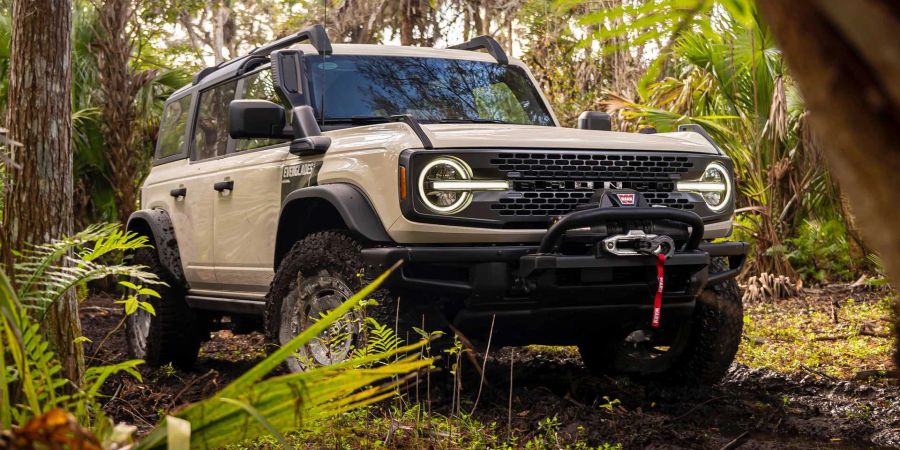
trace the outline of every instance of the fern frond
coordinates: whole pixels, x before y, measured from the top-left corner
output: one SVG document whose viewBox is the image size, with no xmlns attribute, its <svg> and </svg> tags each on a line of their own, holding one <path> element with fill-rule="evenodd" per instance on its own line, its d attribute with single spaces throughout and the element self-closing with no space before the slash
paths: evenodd
<svg viewBox="0 0 900 450">
<path fill-rule="evenodd" d="M 161 283 L 156 275 L 146 272 L 141 266 L 115 265 L 105 265 L 98 262 L 101 257 L 116 252 L 125 252 L 148 246 L 148 238 L 123 230 L 116 224 L 101 224 L 90 226 L 83 231 L 50 243 L 35 246 L 25 251 L 19 261 L 15 265 L 15 274 L 18 287 L 18 296 L 25 308 L 36 309 L 42 313 L 49 305 L 56 301 L 69 289 L 90 281 L 112 276 L 130 277 L 150 285 Z"/>
<path fill-rule="evenodd" d="M 37 245 L 32 245 L 23 252 L 22 256 L 15 265 L 15 278 L 20 293 L 29 290 L 34 282 L 42 278 L 46 270 L 59 262 L 63 256 L 88 243 L 100 240 L 118 230 L 118 224 L 96 224 L 88 227 L 84 230 L 73 235 L 48 243 Z"/>
</svg>

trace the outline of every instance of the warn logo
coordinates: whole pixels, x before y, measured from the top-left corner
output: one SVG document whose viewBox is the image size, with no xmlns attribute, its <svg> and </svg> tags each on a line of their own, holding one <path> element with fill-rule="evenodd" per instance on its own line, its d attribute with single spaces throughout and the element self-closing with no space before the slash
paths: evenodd
<svg viewBox="0 0 900 450">
<path fill-rule="evenodd" d="M 624 206 L 634 206 L 636 201 L 635 194 L 631 193 L 617 193 L 616 195 L 620 203 Z"/>
</svg>

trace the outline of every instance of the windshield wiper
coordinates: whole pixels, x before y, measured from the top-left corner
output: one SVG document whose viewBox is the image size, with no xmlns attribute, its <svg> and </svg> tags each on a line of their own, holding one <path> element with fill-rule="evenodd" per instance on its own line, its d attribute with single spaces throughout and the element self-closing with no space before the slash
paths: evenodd
<svg viewBox="0 0 900 450">
<path fill-rule="evenodd" d="M 450 124 L 455 123 L 484 123 L 505 124 L 510 122 L 506 122 L 494 119 L 476 118 L 470 118 L 468 119 L 444 119 L 436 121 L 436 123 L 446 123 Z"/>
<path fill-rule="evenodd" d="M 324 123 L 340 123 L 363 124 L 385 123 L 393 121 L 391 117 L 381 116 L 351 116 L 353 117 L 341 118 L 326 118 Z"/>
</svg>

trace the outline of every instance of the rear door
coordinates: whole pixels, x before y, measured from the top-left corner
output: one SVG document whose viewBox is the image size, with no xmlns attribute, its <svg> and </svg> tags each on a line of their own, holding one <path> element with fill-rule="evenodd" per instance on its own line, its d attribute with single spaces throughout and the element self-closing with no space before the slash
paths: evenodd
<svg viewBox="0 0 900 450">
<path fill-rule="evenodd" d="M 273 264 L 275 236 L 281 203 L 282 168 L 286 160 L 298 158 L 288 152 L 288 140 L 262 139 L 242 139 L 232 141 L 227 157 L 223 158 L 221 171 L 217 175 L 219 179 L 233 182 L 234 187 L 228 195 L 219 195 L 214 203 L 215 216 L 214 237 L 216 276 L 221 289 L 226 290 L 230 296 L 256 298 L 264 296 L 274 275 Z M 239 93 L 238 98 L 261 99 L 284 104 L 275 93 L 270 69 L 266 66 L 242 78 L 237 87 Z"/>
<path fill-rule="evenodd" d="M 214 259 L 214 203 L 220 197 L 229 195 L 227 190 L 216 191 L 216 184 L 225 178 L 220 174 L 222 161 L 226 154 L 230 143 L 226 128 L 228 104 L 233 100 L 236 92 L 237 80 L 230 80 L 200 92 L 192 132 L 190 162 L 183 170 L 181 182 L 186 191 L 181 210 L 177 210 L 176 228 L 183 266 L 192 290 L 215 290 L 218 286 L 215 274 Z"/>
</svg>

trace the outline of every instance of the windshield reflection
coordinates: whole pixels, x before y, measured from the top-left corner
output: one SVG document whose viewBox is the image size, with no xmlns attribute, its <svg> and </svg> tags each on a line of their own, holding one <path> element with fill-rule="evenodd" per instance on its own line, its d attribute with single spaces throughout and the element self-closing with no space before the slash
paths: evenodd
<svg viewBox="0 0 900 450">
<path fill-rule="evenodd" d="M 375 121 L 379 118 L 408 113 L 422 122 L 489 122 L 553 126 L 552 119 L 536 90 L 523 70 L 519 67 L 485 62 L 431 58 L 341 55 L 324 57 L 308 55 L 305 68 L 310 76 L 313 106 L 320 121 L 324 109 L 326 123 Z"/>
</svg>

